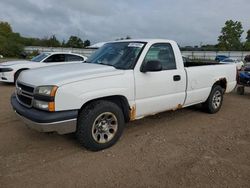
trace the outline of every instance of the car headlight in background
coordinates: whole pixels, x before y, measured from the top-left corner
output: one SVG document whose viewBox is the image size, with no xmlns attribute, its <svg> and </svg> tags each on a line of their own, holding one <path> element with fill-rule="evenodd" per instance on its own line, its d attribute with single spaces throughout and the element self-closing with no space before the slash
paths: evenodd
<svg viewBox="0 0 250 188">
<path fill-rule="evenodd" d="M 55 111 L 55 95 L 58 88 L 57 86 L 40 86 L 35 89 L 35 93 L 34 97 L 33 106 L 34 107 L 41 110 L 50 111 L 52 112 Z"/>
</svg>

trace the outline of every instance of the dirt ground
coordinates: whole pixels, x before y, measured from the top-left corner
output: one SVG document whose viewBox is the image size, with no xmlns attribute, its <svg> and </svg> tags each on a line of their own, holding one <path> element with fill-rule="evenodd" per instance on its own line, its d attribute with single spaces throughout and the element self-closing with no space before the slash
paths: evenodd
<svg viewBox="0 0 250 188">
<path fill-rule="evenodd" d="M 120 141 L 113 147 L 101 152 L 91 152 L 79 146 L 73 134 L 61 136 L 56 134 L 40 133 L 29 129 L 17 118 L 12 110 L 9 102 L 10 96 L 14 89 L 13 85 L 0 84 L 0 187 L 109 187 L 216 187 L 250 187 L 250 89 L 243 97 L 234 93 L 226 95 L 222 109 L 219 113 L 212 115 L 202 112 L 196 107 L 189 108 L 173 112 L 168 112 L 129 123 Z"/>
</svg>

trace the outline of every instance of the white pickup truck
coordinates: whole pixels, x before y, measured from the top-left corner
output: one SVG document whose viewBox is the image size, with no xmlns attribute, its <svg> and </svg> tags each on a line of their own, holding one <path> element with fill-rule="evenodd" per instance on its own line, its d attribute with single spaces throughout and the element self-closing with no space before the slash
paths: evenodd
<svg viewBox="0 0 250 188">
<path fill-rule="evenodd" d="M 17 81 L 16 91 L 11 98 L 11 102 L 14 110 L 26 123 L 29 127 L 42 132 L 56 132 L 60 134 L 75 132 L 80 143 L 88 149 L 96 151 L 104 149 L 111 146 L 117 142 L 123 131 L 125 122 L 127 122 L 165 111 L 178 109 L 192 105 L 202 103 L 207 112 L 212 113 L 218 112 L 221 107 L 224 93 L 232 91 L 236 85 L 236 68 L 235 64 L 217 64 L 186 62 L 184 67 L 184 65 L 181 53 L 176 42 L 170 40 L 154 39 L 146 40 L 129 40 L 114 42 L 109 42 L 99 49 L 84 63 L 49 67 L 25 71 L 21 73 Z"/>
<path fill-rule="evenodd" d="M 81 55 L 68 52 L 45 52 L 47 53 L 42 53 L 37 56 L 36 56 L 29 61 L 25 60 L 21 60 L 15 61 L 4 62 L 0 64 L 0 82 L 12 83 L 16 83 L 16 81 L 19 75 L 22 71 L 30 69 L 43 67 L 57 65 L 61 64 L 78 63 L 85 61 L 87 57 Z"/>
</svg>

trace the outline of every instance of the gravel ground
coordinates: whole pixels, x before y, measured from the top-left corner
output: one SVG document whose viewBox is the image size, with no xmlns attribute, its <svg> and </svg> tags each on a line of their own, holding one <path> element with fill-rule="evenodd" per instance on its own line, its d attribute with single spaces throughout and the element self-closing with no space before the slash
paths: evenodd
<svg viewBox="0 0 250 188">
<path fill-rule="evenodd" d="M 14 89 L 14 85 L 0 84 L 0 187 L 101 187 L 207 187 L 250 187 L 250 89 L 243 97 L 234 93 L 226 95 L 222 109 L 219 113 L 212 115 L 201 112 L 197 107 L 188 108 L 173 112 L 168 112 L 129 123 L 120 141 L 113 147 L 100 152 L 91 152 L 79 146 L 73 134 L 61 136 L 56 134 L 50 134 L 40 133 L 29 129 L 17 118 L 12 110 L 9 102 L 10 96 Z"/>
</svg>

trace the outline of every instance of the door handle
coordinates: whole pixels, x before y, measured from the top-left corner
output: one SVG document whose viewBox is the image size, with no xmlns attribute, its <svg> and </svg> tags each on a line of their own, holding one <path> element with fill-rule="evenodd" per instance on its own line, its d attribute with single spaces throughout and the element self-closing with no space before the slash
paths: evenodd
<svg viewBox="0 0 250 188">
<path fill-rule="evenodd" d="M 174 81 L 180 81 L 181 80 L 181 76 L 179 75 L 174 75 L 173 78 Z"/>
</svg>

